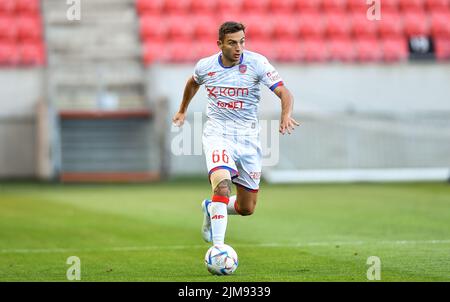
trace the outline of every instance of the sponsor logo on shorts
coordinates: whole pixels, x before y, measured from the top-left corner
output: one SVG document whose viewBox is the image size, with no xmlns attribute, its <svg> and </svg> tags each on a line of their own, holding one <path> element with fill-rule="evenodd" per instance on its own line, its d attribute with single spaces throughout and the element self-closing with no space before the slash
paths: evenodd
<svg viewBox="0 0 450 302">
<path fill-rule="evenodd" d="M 261 175 L 261 172 L 250 172 L 249 174 L 252 179 L 260 179 Z"/>
<path fill-rule="evenodd" d="M 224 215 L 215 215 L 210 218 L 212 219 L 223 219 L 224 217 Z"/>
</svg>

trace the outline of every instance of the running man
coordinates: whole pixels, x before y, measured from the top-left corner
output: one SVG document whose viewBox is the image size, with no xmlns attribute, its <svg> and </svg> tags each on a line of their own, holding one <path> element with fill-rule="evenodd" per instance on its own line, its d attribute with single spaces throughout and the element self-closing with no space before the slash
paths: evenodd
<svg viewBox="0 0 450 302">
<path fill-rule="evenodd" d="M 279 128 L 281 134 L 290 133 L 299 123 L 291 117 L 293 106 L 293 96 L 285 86 L 278 73 L 265 57 L 257 53 L 245 50 L 245 28 L 243 24 L 235 22 L 226 22 L 220 26 L 217 44 L 221 52 L 202 59 L 196 65 L 193 76 L 187 81 L 179 111 L 173 116 L 173 123 L 179 127 L 183 125 L 189 104 L 201 85 L 205 85 L 208 94 L 207 121 L 204 128 L 202 140 L 210 182 L 212 187 L 212 199 L 201 202 L 204 218 L 202 229 L 203 239 L 216 245 L 224 244 L 228 215 L 240 215 L 244 216 L 253 214 L 256 205 L 261 173 L 262 159 L 257 112 L 260 99 L 260 82 L 271 89 L 281 100 L 281 118 Z M 236 185 L 237 194 L 231 197 L 232 183 Z"/>
</svg>

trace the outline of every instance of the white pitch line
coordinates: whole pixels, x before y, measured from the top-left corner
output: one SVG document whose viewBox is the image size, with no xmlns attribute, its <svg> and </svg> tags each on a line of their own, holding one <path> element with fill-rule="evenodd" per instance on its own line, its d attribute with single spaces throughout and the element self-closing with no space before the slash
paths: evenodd
<svg viewBox="0 0 450 302">
<path fill-rule="evenodd" d="M 94 248 L 60 248 L 38 249 L 0 249 L 0 254 L 22 254 L 45 253 L 66 253 L 89 252 L 121 252 L 136 251 L 159 250 L 178 250 L 198 248 L 206 248 L 209 246 L 205 244 L 203 245 L 179 245 L 157 246 L 140 246 L 116 247 Z M 271 243 L 249 244 L 235 244 L 234 247 L 265 247 L 269 248 L 272 247 L 277 248 L 282 247 L 295 248 L 313 246 L 350 246 L 372 244 L 395 245 L 444 244 L 450 244 L 450 239 L 448 240 L 406 240 L 384 241 L 368 241 L 328 242 L 316 242 L 294 243 L 291 244 L 287 243 Z"/>
</svg>

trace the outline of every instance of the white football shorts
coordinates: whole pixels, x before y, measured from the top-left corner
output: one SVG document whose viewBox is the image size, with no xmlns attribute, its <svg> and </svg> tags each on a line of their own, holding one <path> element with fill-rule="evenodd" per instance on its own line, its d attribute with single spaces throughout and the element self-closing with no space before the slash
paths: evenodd
<svg viewBox="0 0 450 302">
<path fill-rule="evenodd" d="M 202 139 L 204 153 L 205 153 L 207 167 L 209 177 L 216 169 L 226 169 L 230 171 L 233 183 L 246 189 L 252 192 L 258 192 L 261 174 L 262 162 L 262 153 L 261 144 L 258 136 L 246 136 L 218 134 L 213 131 L 204 131 Z"/>
</svg>

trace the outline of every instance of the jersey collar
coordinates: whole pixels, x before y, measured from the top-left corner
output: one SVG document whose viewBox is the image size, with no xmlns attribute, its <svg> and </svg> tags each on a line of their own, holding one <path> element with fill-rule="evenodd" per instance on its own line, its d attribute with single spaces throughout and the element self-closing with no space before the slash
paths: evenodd
<svg viewBox="0 0 450 302">
<path fill-rule="evenodd" d="M 226 68 L 226 69 L 231 68 L 237 65 L 229 66 L 224 66 L 221 59 L 222 57 L 222 53 L 220 53 L 218 57 L 218 63 L 219 63 L 221 67 Z M 238 66 L 239 65 L 243 62 L 243 57 L 244 53 L 242 53 L 240 59 Z"/>
</svg>

